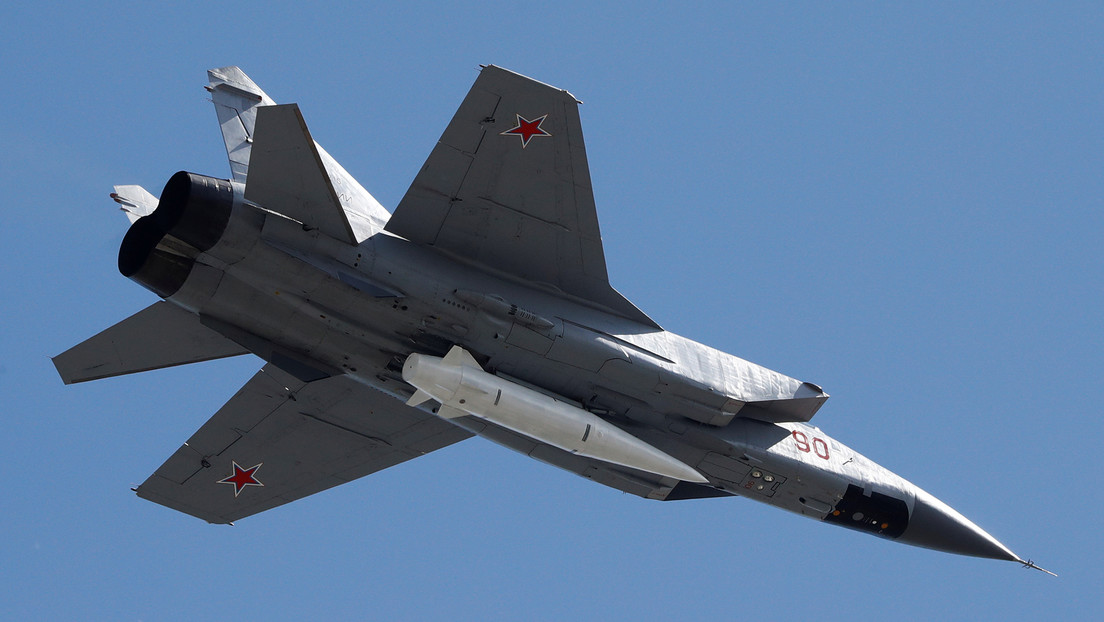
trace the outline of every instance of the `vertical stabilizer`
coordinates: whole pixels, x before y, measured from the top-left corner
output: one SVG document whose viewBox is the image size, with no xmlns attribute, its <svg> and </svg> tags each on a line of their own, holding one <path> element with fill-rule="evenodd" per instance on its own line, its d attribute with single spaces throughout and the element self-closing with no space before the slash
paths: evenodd
<svg viewBox="0 0 1104 622">
<path fill-rule="evenodd" d="M 206 88 L 210 93 L 215 106 L 230 163 L 233 179 L 245 183 L 247 173 L 256 117 L 256 108 L 260 106 L 275 105 L 274 101 L 270 98 L 238 67 L 232 66 L 208 70 L 208 75 L 210 82 Z"/>
<path fill-rule="evenodd" d="M 390 218 L 390 213 L 331 156 L 316 142 L 318 153 L 326 172 L 329 177 L 358 243 L 362 242 L 370 236 L 383 229 Z"/>
<path fill-rule="evenodd" d="M 271 106 L 277 104 L 238 67 L 231 66 L 208 70 L 209 84 L 206 88 L 210 93 L 215 106 L 228 155 L 234 182 L 246 182 L 255 129 L 257 109 L 263 106 Z M 361 242 L 382 229 L 390 218 L 390 213 L 333 158 L 319 145 L 315 143 L 318 154 L 357 243 Z"/>
<path fill-rule="evenodd" d="M 148 215 L 155 211 L 159 203 L 158 198 L 139 185 L 116 185 L 110 196 L 114 201 L 120 205 L 126 216 L 132 224 L 140 218 Z"/>
</svg>

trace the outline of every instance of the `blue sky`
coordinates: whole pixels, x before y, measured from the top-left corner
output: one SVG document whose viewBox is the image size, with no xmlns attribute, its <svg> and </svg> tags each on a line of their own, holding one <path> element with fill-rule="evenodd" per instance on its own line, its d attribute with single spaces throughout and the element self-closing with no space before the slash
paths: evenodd
<svg viewBox="0 0 1104 622">
<path fill-rule="evenodd" d="M 925 3 L 923 8 L 843 3 L 468 4 L 396 3 L 339 9 L 292 3 L 62 4 L 0 8 L 0 70 L 6 95 L 0 106 L 0 180 L 8 219 L 0 228 L 5 267 L 0 273 L 0 389 L 4 396 L 4 458 L 0 463 L 0 619 L 210 619 L 805 619 L 810 618 L 1075 619 L 1101 609 L 1102 490 L 1104 217 L 1104 11 L 1099 3 Z M 229 527 L 213 526 L 136 498 L 128 489 L 141 482 L 261 365 L 250 357 L 64 387 L 48 358 L 151 303 L 154 296 L 119 275 L 114 262 L 127 223 L 107 196 L 113 184 L 141 183 L 155 193 L 177 169 L 225 177 L 229 170 L 204 86 L 207 68 L 237 63 L 279 102 L 298 102 L 316 139 L 387 206 L 395 206 L 470 85 L 480 63 L 495 63 L 569 90 L 584 102 L 581 112 L 612 283 L 666 328 L 823 387 L 833 396 L 813 421 L 825 431 L 947 501 L 1018 553 L 1060 573 L 1058 580 L 1002 562 L 952 556 L 877 540 L 740 499 L 658 503 L 623 495 L 476 439 Z"/>
</svg>

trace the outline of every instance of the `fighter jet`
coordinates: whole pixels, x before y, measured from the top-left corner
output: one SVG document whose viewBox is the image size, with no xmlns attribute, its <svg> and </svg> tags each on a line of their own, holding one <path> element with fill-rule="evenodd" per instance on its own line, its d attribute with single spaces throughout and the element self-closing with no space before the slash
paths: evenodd
<svg viewBox="0 0 1104 622">
<path fill-rule="evenodd" d="M 568 92 L 495 66 L 485 66 L 394 212 L 389 213 L 313 139 L 296 104 L 278 105 L 236 66 L 209 70 L 209 85 L 231 165 L 229 180 L 180 171 L 170 178 L 157 198 L 139 186 L 116 186 L 112 196 L 132 221 L 119 250 L 119 271 L 163 299 L 52 359 L 65 384 L 251 353 L 264 360 L 262 369 L 135 490 L 138 496 L 213 523 L 230 523 L 477 436 L 609 487 L 656 501 L 738 496 L 890 540 L 963 555 L 1014 561 L 1037 569 L 952 508 L 809 423 L 829 396 L 817 387 L 666 331 L 611 286 L 608 279 L 576 98 Z"/>
</svg>

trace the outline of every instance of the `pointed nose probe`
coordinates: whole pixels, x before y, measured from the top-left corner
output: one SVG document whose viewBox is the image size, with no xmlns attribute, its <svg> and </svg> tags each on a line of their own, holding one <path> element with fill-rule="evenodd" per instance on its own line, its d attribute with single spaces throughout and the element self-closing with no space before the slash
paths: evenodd
<svg viewBox="0 0 1104 622">
<path fill-rule="evenodd" d="M 916 546 L 962 555 L 1001 560 L 1014 561 L 1054 576 L 1058 576 L 1036 565 L 1032 561 L 1022 559 L 988 533 L 949 506 L 922 489 L 916 488 L 915 501 L 908 527 L 897 541 Z"/>
</svg>

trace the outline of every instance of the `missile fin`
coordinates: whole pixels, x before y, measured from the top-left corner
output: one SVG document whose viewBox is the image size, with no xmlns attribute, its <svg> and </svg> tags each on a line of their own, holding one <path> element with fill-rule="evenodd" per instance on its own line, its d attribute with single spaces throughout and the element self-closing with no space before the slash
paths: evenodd
<svg viewBox="0 0 1104 622">
<path fill-rule="evenodd" d="M 407 400 L 406 404 L 410 406 L 417 406 L 429 400 L 434 399 L 430 394 L 425 392 L 418 388 L 413 395 Z"/>
<path fill-rule="evenodd" d="M 470 415 L 470 413 L 464 411 L 447 405 L 442 404 L 437 414 L 444 419 L 451 419 Z"/>
<path fill-rule="evenodd" d="M 445 356 L 442 360 L 445 364 L 474 368 L 483 371 L 482 368 L 470 353 L 460 346 L 454 345 Z"/>
</svg>

